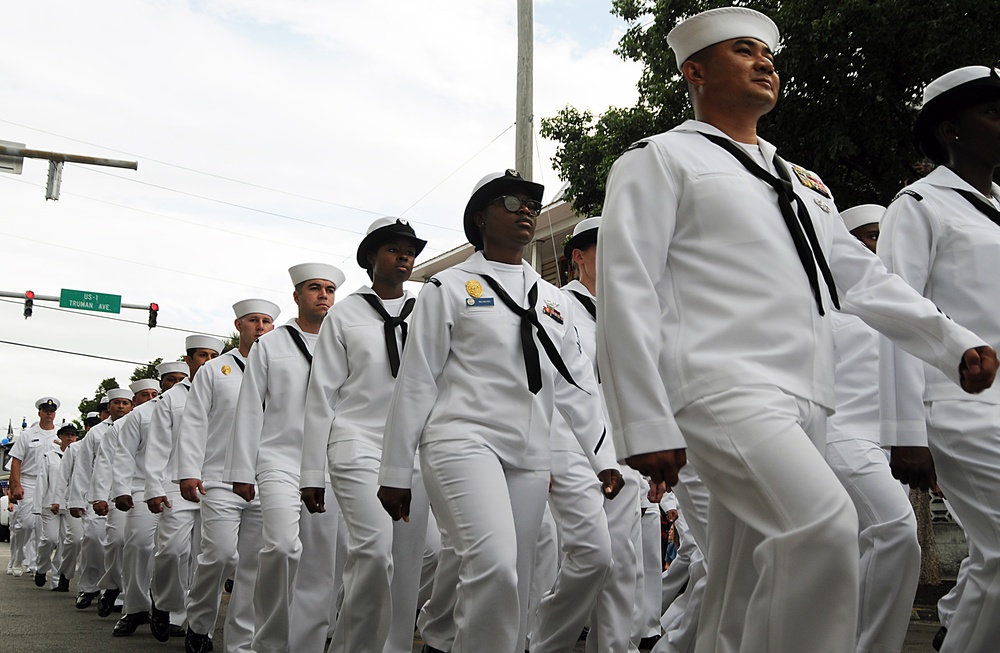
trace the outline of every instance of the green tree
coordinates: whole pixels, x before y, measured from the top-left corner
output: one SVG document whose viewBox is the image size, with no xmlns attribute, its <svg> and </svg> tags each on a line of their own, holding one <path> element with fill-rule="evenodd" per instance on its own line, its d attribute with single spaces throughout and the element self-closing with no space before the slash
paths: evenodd
<svg viewBox="0 0 1000 653">
<path fill-rule="evenodd" d="M 116 379 L 112 378 L 107 378 L 101 381 L 93 397 L 91 398 L 83 398 L 78 405 L 79 410 L 81 415 L 85 415 L 89 412 L 97 411 L 100 403 L 100 399 L 106 394 L 108 390 L 115 389 L 120 387 Z"/>
<path fill-rule="evenodd" d="M 146 365 L 135 368 L 130 378 L 130 382 L 134 382 L 143 379 L 159 379 L 159 374 L 156 367 L 163 362 L 163 358 L 156 358 L 155 360 L 151 361 Z"/>
<path fill-rule="evenodd" d="M 238 349 L 240 345 L 240 337 L 238 332 L 232 332 L 229 337 L 223 340 L 224 348 L 223 346 L 223 351 L 219 354 L 224 353 L 233 349 Z"/>
<path fill-rule="evenodd" d="M 601 212 L 606 178 L 612 164 L 630 142 L 671 128 L 693 115 L 666 35 L 681 19 L 707 9 L 734 4 L 751 7 L 772 16 L 781 31 L 782 43 L 775 60 L 784 87 L 777 108 L 760 121 L 759 134 L 776 145 L 783 157 L 818 172 L 834 193 L 840 208 L 868 202 L 887 204 L 901 187 L 930 170 L 911 142 L 911 130 L 926 83 L 949 70 L 969 64 L 996 65 L 1000 17 L 995 2 L 984 0 L 945 0 L 933 3 L 914 0 L 843 0 L 833 3 L 792 0 L 728 2 L 704 0 L 613 0 L 612 12 L 631 23 L 616 51 L 622 58 L 643 63 L 637 106 L 628 109 L 612 108 L 598 118 L 569 106 L 541 123 L 541 134 L 559 143 L 554 160 L 562 178 L 570 183 L 567 194 L 579 212 L 593 216 Z"/>
</svg>

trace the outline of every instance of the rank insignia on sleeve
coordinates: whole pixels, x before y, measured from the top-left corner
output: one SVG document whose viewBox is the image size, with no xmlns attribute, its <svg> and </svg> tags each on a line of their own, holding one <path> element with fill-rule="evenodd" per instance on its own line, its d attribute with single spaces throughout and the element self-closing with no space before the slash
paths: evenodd
<svg viewBox="0 0 1000 653">
<path fill-rule="evenodd" d="M 633 143 L 626 148 L 625 151 L 626 152 L 636 149 L 640 149 L 646 147 L 649 143 L 649 141 L 641 140 Z"/>
<path fill-rule="evenodd" d="M 554 320 L 560 324 L 564 324 L 564 320 L 560 313 L 557 309 L 558 303 L 552 302 L 546 302 L 546 304 L 543 308 L 543 313 Z"/>
<path fill-rule="evenodd" d="M 805 186 L 829 199 L 832 197 L 828 189 L 819 177 L 813 173 L 801 167 L 791 163 L 790 166 L 800 183 Z"/>
<path fill-rule="evenodd" d="M 220 370 L 223 375 L 229 375 L 231 372 L 231 367 L 227 365 L 223 365 Z"/>
</svg>

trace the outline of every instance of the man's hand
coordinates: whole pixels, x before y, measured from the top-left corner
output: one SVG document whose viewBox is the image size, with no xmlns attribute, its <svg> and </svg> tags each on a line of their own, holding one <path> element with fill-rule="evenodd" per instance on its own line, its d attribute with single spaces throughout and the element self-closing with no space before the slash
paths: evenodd
<svg viewBox="0 0 1000 653">
<path fill-rule="evenodd" d="M 54 515 L 58 515 L 60 508 L 59 504 L 51 504 L 50 508 L 50 512 Z"/>
<path fill-rule="evenodd" d="M 665 482 L 667 487 L 672 487 L 678 483 L 678 472 L 686 463 L 686 449 L 676 449 L 636 455 L 625 459 L 625 463 L 642 474 L 649 477 L 651 485 Z"/>
<path fill-rule="evenodd" d="M 647 493 L 647 498 L 651 503 L 658 504 L 667 491 L 666 483 L 663 482 L 659 483 L 649 483 L 649 490 Z"/>
<path fill-rule="evenodd" d="M 408 487 L 407 489 L 381 486 L 377 492 L 377 496 L 381 502 L 384 508 L 394 521 L 401 519 L 405 522 L 409 522 L 409 517 L 411 497 L 411 491 Z"/>
<path fill-rule="evenodd" d="M 672 523 L 676 522 L 679 516 L 677 509 L 671 509 L 666 511 L 665 515 L 668 521 Z"/>
<path fill-rule="evenodd" d="M 179 484 L 182 497 L 188 501 L 196 503 L 200 502 L 199 494 L 204 496 L 206 492 L 202 483 L 201 479 L 195 479 L 189 478 L 180 480 Z"/>
<path fill-rule="evenodd" d="M 321 513 L 325 512 L 325 488 L 313 487 L 308 487 L 301 490 L 301 497 L 309 513 Z"/>
<path fill-rule="evenodd" d="M 245 500 L 245 501 L 250 502 L 255 498 L 255 487 L 253 483 L 233 482 L 232 487 L 232 491 Z"/>
<path fill-rule="evenodd" d="M 963 355 L 959 368 L 962 389 L 969 393 L 979 393 L 991 386 L 998 370 L 997 352 L 991 346 L 981 346 L 966 351 Z"/>
<path fill-rule="evenodd" d="M 95 513 L 99 516 L 107 516 L 110 510 L 109 505 L 107 501 L 97 501 L 92 503 Z"/>
<path fill-rule="evenodd" d="M 9 503 L 12 505 L 23 499 L 24 495 L 23 489 L 19 484 L 15 486 L 11 486 L 9 499 Z"/>
<path fill-rule="evenodd" d="M 605 498 L 609 500 L 614 499 L 624 487 L 624 480 L 620 473 L 617 469 L 609 468 L 598 473 L 598 477 L 602 483 L 602 490 Z"/>
<path fill-rule="evenodd" d="M 132 509 L 134 506 L 133 500 L 131 495 L 121 495 L 115 498 L 115 505 L 117 509 L 123 512 L 126 512 Z"/>
<path fill-rule="evenodd" d="M 891 446 L 890 466 L 893 477 L 915 489 L 938 491 L 934 463 L 929 448 L 914 446 Z"/>
<path fill-rule="evenodd" d="M 160 496 L 145 500 L 150 511 L 155 514 L 160 514 L 165 508 L 169 508 L 172 506 L 166 496 Z"/>
<path fill-rule="evenodd" d="M 70 508 L 70 513 L 71 517 L 79 519 L 83 517 L 84 513 L 84 509 L 80 508 Z"/>
</svg>

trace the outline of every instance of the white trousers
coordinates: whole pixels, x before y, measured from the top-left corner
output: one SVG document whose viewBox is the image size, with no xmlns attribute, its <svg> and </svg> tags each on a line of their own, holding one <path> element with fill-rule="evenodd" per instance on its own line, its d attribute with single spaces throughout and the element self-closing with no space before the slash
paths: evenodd
<svg viewBox="0 0 1000 653">
<path fill-rule="evenodd" d="M 205 495 L 201 497 L 201 549 L 195 563 L 186 605 L 187 625 L 197 634 L 210 634 L 214 632 L 220 606 L 223 587 L 228 578 L 235 577 L 223 632 L 226 653 L 249 653 L 254 630 L 253 590 L 256 579 L 258 554 L 263 543 L 262 518 L 259 499 L 248 503 L 233 492 L 229 484 L 209 484 Z"/>
<path fill-rule="evenodd" d="M 86 507 L 82 519 L 82 540 L 80 554 L 80 576 L 78 582 L 78 589 L 82 592 L 93 593 L 99 591 L 99 583 L 104 574 L 104 551 L 101 541 L 105 528 L 106 517 L 97 516 L 93 511 L 92 507 Z"/>
<path fill-rule="evenodd" d="M 887 453 L 879 444 L 862 439 L 853 439 L 827 443 L 826 460 L 850 496 L 858 513 L 860 529 L 860 607 L 858 625 L 857 653 L 896 653 L 903 647 L 919 579 L 920 549 L 917 537 L 917 522 L 905 488 L 891 475 Z"/>
<path fill-rule="evenodd" d="M 673 490 L 678 502 L 678 523 L 683 522 L 684 533 L 681 537 L 681 551 L 690 556 L 687 591 L 677 597 L 680 587 L 677 587 L 661 618 L 661 624 L 664 634 L 654 648 L 654 653 L 690 653 L 694 648 L 707 582 L 707 568 L 703 552 L 708 546 L 708 532 L 710 493 L 692 465 L 690 464 L 681 469 L 678 484 Z M 673 571 L 677 561 L 668 570 Z"/>
<path fill-rule="evenodd" d="M 36 556 L 33 566 L 37 573 L 48 574 L 53 568 L 53 557 L 58 554 L 58 550 L 60 543 L 59 531 L 60 523 L 60 517 L 51 513 L 48 506 L 44 506 L 38 518 L 38 531 Z"/>
<path fill-rule="evenodd" d="M 328 497 L 327 505 L 335 500 L 341 509 L 348 533 L 348 550 L 343 575 L 344 596 L 329 651 L 335 653 L 409 653 L 412 649 L 414 620 L 429 506 L 418 467 L 414 466 L 409 522 L 393 522 L 377 498 L 380 450 L 357 441 L 334 444 L 329 450 L 330 479 L 335 497 Z"/>
<path fill-rule="evenodd" d="M 450 537 L 433 514 L 439 526 L 439 551 L 430 596 L 422 606 L 417 619 L 417 627 L 425 643 L 442 651 L 450 651 L 455 640 L 455 625 L 454 608 L 457 600 L 460 560 L 451 543 Z"/>
<path fill-rule="evenodd" d="M 794 651 L 798 653 L 848 653 L 854 650 L 858 607 L 858 517 L 850 499 L 819 451 L 825 444 L 825 411 L 819 406 L 768 386 L 739 387 L 694 401 L 675 415 L 688 444 L 688 456 L 711 493 L 707 556 L 708 580 L 695 650 L 699 653 Z"/>
<path fill-rule="evenodd" d="M 64 576 L 68 579 L 72 579 L 76 574 L 77 565 L 79 560 L 83 536 L 83 525 L 82 520 L 74 518 L 70 515 L 67 509 L 61 509 L 59 517 L 59 531 L 60 545 L 58 549 L 53 577 Z"/>
<path fill-rule="evenodd" d="M 423 554 L 421 563 L 420 582 L 417 601 L 418 611 L 430 599 L 441 548 L 441 534 L 432 510 L 429 509 Z"/>
<path fill-rule="evenodd" d="M 969 558 L 967 575 L 941 653 L 984 653 L 995 650 L 1000 639 L 1000 560 L 1000 424 L 1000 406 L 970 400 L 932 402 L 927 406 L 928 441 L 935 464 L 939 483 L 954 513 L 961 522 L 969 542 Z"/>
<path fill-rule="evenodd" d="M 254 588 L 255 631 L 252 646 L 255 653 L 322 653 L 330 627 L 331 608 L 335 598 L 335 564 L 336 534 L 339 511 L 329 509 L 326 513 L 311 515 L 301 509 L 298 474 L 275 470 L 258 473 L 257 483 L 262 512 L 264 545 L 259 554 L 257 581 Z"/>
<path fill-rule="evenodd" d="M 153 569 L 153 558 L 155 550 L 155 536 L 160 515 L 151 513 L 143 502 L 137 501 L 134 507 L 125 513 L 125 521 L 124 530 L 125 544 L 122 556 L 123 604 L 123 613 L 130 614 L 147 612 L 151 609 L 150 590 Z"/>
<path fill-rule="evenodd" d="M 554 516 L 561 526 L 563 555 L 554 586 L 541 598 L 534 630 L 531 635 L 531 653 L 555 653 L 572 649 L 596 604 L 612 564 L 612 548 L 600 483 L 585 454 L 569 451 L 552 451 L 551 485 L 548 500 Z"/>
<path fill-rule="evenodd" d="M 544 508 L 549 478 L 548 470 L 527 470 L 506 467 L 486 445 L 470 439 L 432 442 L 422 445 L 420 452 L 427 492 L 439 523 L 448 533 L 460 562 L 456 604 L 454 612 L 456 633 L 451 653 L 520 653 L 526 637 L 527 603 L 535 546 Z"/>
<path fill-rule="evenodd" d="M 100 589 L 121 589 L 124 585 L 122 577 L 122 557 L 125 540 L 125 528 L 126 514 L 112 505 L 105 520 L 105 529 L 102 541 L 104 556 L 104 574 L 99 583 Z"/>
<path fill-rule="evenodd" d="M 624 653 L 632 648 L 630 638 L 632 627 L 633 605 L 639 581 L 639 555 L 633 543 L 641 529 L 639 492 L 641 485 L 641 476 L 634 470 L 627 468 L 621 470 L 625 485 L 614 500 L 603 500 L 603 506 L 609 528 L 613 563 L 590 617 L 591 626 L 586 645 L 587 653 Z"/>
<path fill-rule="evenodd" d="M 156 549 L 153 559 L 153 570 L 151 582 L 152 599 L 157 609 L 172 613 L 172 620 L 183 614 L 191 575 L 191 561 L 199 549 L 200 519 L 200 504 L 184 500 L 178 490 L 170 489 L 167 495 L 172 507 L 163 509 L 159 517 L 155 539 Z"/>
<path fill-rule="evenodd" d="M 38 515 L 33 512 L 35 478 L 22 476 L 21 481 L 24 497 L 17 502 L 14 508 L 10 523 L 11 543 L 11 559 L 14 566 L 21 565 L 29 569 L 33 568 L 37 551 L 36 534 L 38 526 Z"/>
<path fill-rule="evenodd" d="M 642 603 L 634 608 L 640 612 L 640 633 L 642 637 L 653 637 L 661 634 L 659 621 L 661 616 L 663 559 L 662 550 L 662 530 L 659 506 L 654 504 L 641 513 L 640 526 L 642 553 L 642 564 L 640 576 L 640 585 L 642 589 Z"/>
<path fill-rule="evenodd" d="M 535 560 L 529 592 L 528 607 L 528 626 L 529 640 L 525 650 L 531 650 L 530 642 L 537 632 L 538 609 L 543 597 L 553 589 L 561 562 L 561 553 L 559 529 L 551 509 L 551 504 L 547 500 L 536 546 Z"/>
</svg>

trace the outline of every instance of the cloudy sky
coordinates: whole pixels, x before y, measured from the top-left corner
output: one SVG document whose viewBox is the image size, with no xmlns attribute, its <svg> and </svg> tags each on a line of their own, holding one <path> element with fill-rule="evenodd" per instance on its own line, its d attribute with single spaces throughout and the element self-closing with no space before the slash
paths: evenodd
<svg viewBox="0 0 1000 653">
<path fill-rule="evenodd" d="M 452 0 L 361 2 L 354 0 L 122 0 L 93 3 L 53 1 L 0 3 L 5 48 L 0 61 L 0 139 L 27 144 L 27 148 L 139 161 L 138 171 L 66 164 L 59 201 L 45 201 L 47 161 L 26 159 L 22 175 L 0 174 L 0 291 L 56 296 L 65 288 L 121 295 L 124 303 L 160 305 L 159 328 L 146 329 L 146 311 L 124 309 L 113 321 L 82 312 L 51 310 L 56 304 L 36 300 L 33 318 L 23 319 L 21 299 L 0 299 L 0 420 L 34 421 L 34 399 L 52 393 L 65 404 L 59 418 L 77 417 L 76 404 L 108 376 L 125 385 L 136 363 L 181 355 L 185 333 L 165 326 L 225 335 L 232 331 L 232 302 L 249 297 L 268 298 L 282 306 L 281 323 L 295 313 L 286 268 L 302 261 L 329 261 L 346 271 L 345 295 L 368 280 L 352 259 L 369 222 L 380 215 L 402 215 L 428 243 L 425 260 L 464 243 L 459 217 L 473 185 L 485 173 L 513 166 L 516 57 L 516 1 Z M 568 104 L 598 112 L 635 103 L 639 67 L 620 60 L 612 51 L 627 25 L 609 14 L 610 0 L 535 0 L 535 116 L 546 118 Z M 538 137 L 534 178 L 546 185 L 549 198 L 561 184 L 550 164 L 555 145 Z M 127 362 L 77 356 L 38 348 L 78 352 Z"/>
</svg>

